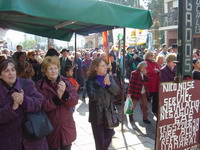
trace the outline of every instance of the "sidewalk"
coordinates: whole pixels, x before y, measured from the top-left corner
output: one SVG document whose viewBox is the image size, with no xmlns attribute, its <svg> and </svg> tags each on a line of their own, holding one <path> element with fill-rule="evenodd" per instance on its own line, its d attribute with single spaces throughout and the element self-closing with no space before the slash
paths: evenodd
<svg viewBox="0 0 200 150">
<path fill-rule="evenodd" d="M 139 103 L 136 108 L 136 111 L 134 115 L 134 122 L 130 124 L 128 120 L 127 122 L 126 116 L 125 119 L 124 132 L 121 132 L 121 125 L 117 128 L 115 128 L 115 134 L 112 140 L 112 142 L 109 148 L 109 150 L 154 150 L 155 126 L 156 125 L 152 115 L 151 115 L 150 119 L 153 123 L 151 125 L 147 125 L 142 122 L 141 110 L 139 110 Z M 72 146 L 72 150 L 95 150 L 95 145 L 94 141 L 90 124 L 88 121 L 88 99 L 86 99 L 86 103 L 79 100 L 79 102 L 74 113 L 74 117 L 76 124 L 77 134 L 77 138 L 75 142 L 74 142 Z M 119 110 L 121 106 L 118 106 Z"/>
</svg>

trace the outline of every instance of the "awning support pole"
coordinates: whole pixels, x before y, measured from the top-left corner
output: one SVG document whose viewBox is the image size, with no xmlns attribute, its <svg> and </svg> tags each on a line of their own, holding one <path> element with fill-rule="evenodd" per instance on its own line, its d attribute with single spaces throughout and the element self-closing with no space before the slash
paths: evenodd
<svg viewBox="0 0 200 150">
<path fill-rule="evenodd" d="M 124 74 L 125 70 L 124 72 L 125 65 L 125 61 L 124 56 L 125 58 L 125 52 L 126 38 L 126 28 L 123 28 L 123 60 L 122 75 L 122 90 L 123 88 L 122 93 L 122 97 L 121 110 L 121 114 L 122 118 L 121 123 L 121 131 L 123 132 L 124 117 L 125 116 L 124 113 L 124 102 L 125 98 L 124 85 L 125 85 L 124 80 Z"/>
<path fill-rule="evenodd" d="M 77 34 L 75 32 L 75 44 L 74 42 L 75 46 L 74 44 L 75 50 L 74 63 L 74 68 L 75 66 L 74 73 L 75 79 L 77 79 L 77 68 L 76 64 L 77 66 L 76 62 L 77 63 L 76 59 L 77 47 Z"/>
</svg>

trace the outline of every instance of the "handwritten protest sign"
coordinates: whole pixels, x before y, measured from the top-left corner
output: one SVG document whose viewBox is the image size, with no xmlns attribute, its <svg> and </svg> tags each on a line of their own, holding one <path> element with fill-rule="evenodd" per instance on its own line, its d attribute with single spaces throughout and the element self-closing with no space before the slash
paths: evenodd
<svg viewBox="0 0 200 150">
<path fill-rule="evenodd" d="M 200 112 L 200 107 L 199 109 L 200 101 L 200 81 L 185 81 L 187 82 L 175 83 L 161 83 L 159 91 L 159 111 L 157 129 L 156 150 L 197 150 L 199 142 L 199 134 Z"/>
</svg>

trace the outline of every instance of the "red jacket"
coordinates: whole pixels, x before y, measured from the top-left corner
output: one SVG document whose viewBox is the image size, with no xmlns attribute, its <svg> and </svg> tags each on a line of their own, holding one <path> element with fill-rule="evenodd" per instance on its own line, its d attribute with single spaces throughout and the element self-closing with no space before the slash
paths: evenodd
<svg viewBox="0 0 200 150">
<path fill-rule="evenodd" d="M 43 79 L 37 82 L 37 87 L 39 92 L 40 92 L 44 95 L 45 99 L 43 106 L 44 110 L 48 116 L 54 128 L 53 132 L 49 135 L 47 137 L 47 141 L 50 149 L 51 148 L 58 148 L 71 144 L 76 138 L 76 132 L 75 123 L 72 114 L 73 114 L 72 110 L 72 106 L 73 107 L 77 104 L 79 96 L 78 96 L 77 92 L 74 87 L 67 78 L 62 77 L 58 77 L 57 81 L 58 83 L 61 79 L 62 80 L 66 83 L 66 91 L 68 91 L 69 95 L 69 96 L 66 101 L 63 98 L 63 103 L 61 106 L 57 106 L 52 102 L 53 97 L 57 95 L 56 90 L 57 92 L 57 85 L 53 85 L 52 82 L 48 83 L 46 79 Z"/>
<path fill-rule="evenodd" d="M 129 85 L 128 90 L 128 94 L 130 94 L 132 99 L 136 99 L 137 100 L 141 98 L 141 93 L 142 87 L 144 84 L 145 92 L 146 93 L 148 94 L 148 90 L 147 86 L 148 78 L 147 76 L 144 76 L 144 80 L 143 81 L 140 73 L 140 70 L 134 70 L 136 71 L 132 71 Z"/>
<path fill-rule="evenodd" d="M 147 65 L 148 65 L 146 69 L 147 71 L 147 75 L 149 79 L 148 84 L 147 82 L 147 86 L 150 92 L 158 92 L 159 86 L 159 73 L 156 73 L 154 69 L 155 68 L 159 69 L 160 71 L 160 69 L 157 63 L 156 62 L 152 62 L 146 61 Z"/>
</svg>

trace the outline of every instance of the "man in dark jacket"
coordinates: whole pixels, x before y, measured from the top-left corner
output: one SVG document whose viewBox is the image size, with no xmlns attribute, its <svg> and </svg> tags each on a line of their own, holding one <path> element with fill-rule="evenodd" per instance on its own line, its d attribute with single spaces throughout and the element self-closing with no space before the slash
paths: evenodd
<svg viewBox="0 0 200 150">
<path fill-rule="evenodd" d="M 127 49 L 127 53 L 125 57 L 125 62 L 126 76 L 127 79 L 130 79 L 131 72 L 137 69 L 137 65 L 142 61 L 142 57 L 141 59 L 137 54 L 133 53 L 133 49 L 132 47 L 128 47 Z"/>
<path fill-rule="evenodd" d="M 17 58 L 15 57 L 17 57 L 17 53 L 22 52 L 23 46 L 21 45 L 17 45 L 16 47 L 16 51 L 12 56 L 14 62 L 16 63 L 17 62 Z"/>
<path fill-rule="evenodd" d="M 62 56 L 60 59 L 60 63 L 61 67 L 60 74 L 65 77 L 66 77 L 65 67 L 68 66 L 72 66 L 72 61 L 68 58 L 69 52 L 69 50 L 65 49 L 64 48 L 61 52 Z"/>
</svg>

